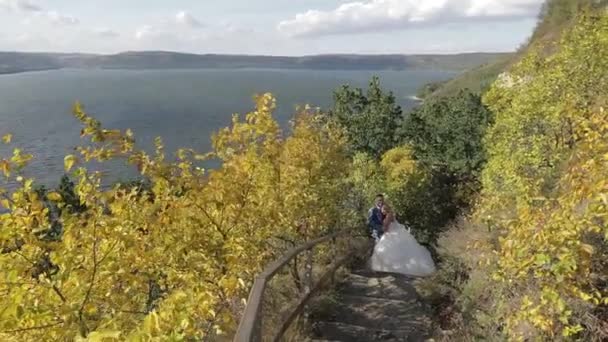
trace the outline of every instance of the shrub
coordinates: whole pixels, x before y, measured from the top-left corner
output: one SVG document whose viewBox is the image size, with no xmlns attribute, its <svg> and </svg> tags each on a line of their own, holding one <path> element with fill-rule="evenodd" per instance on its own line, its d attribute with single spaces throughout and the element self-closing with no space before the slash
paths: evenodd
<svg viewBox="0 0 608 342">
<path fill-rule="evenodd" d="M 402 115 L 402 110 L 397 104 L 393 94 L 382 89 L 378 77 L 373 77 L 366 92 L 359 88 L 353 89 L 347 84 L 334 92 L 334 104 L 329 116 L 345 128 L 352 155 L 358 153 L 366 153 L 377 161 L 387 151 L 395 146 L 395 133 L 398 125 L 398 121 Z"/>
</svg>

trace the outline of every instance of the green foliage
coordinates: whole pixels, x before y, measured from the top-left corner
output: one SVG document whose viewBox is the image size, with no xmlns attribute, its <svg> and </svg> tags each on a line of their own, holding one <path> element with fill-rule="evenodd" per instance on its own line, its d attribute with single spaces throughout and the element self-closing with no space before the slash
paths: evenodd
<svg viewBox="0 0 608 342">
<path fill-rule="evenodd" d="M 402 117 L 402 110 L 396 103 L 394 95 L 390 92 L 386 92 L 381 88 L 379 79 L 375 76 L 370 82 L 369 87 L 365 93 L 361 88 L 353 89 L 346 84 L 334 92 L 334 105 L 329 115 L 345 128 L 351 149 L 352 154 L 359 152 L 365 153 L 379 160 L 383 153 L 395 146 L 395 132 L 398 120 Z"/>
<path fill-rule="evenodd" d="M 482 144 L 482 140 L 486 130 L 491 125 L 493 118 L 492 113 L 482 104 L 480 96 L 462 90 L 457 96 L 430 101 L 411 112 L 401 125 L 400 137 L 403 142 L 413 146 L 416 158 L 422 164 L 431 169 L 440 171 L 462 180 L 475 178 L 480 171 L 485 161 L 485 155 Z"/>
<path fill-rule="evenodd" d="M 510 55 L 500 56 L 489 62 L 479 66 L 441 84 L 433 90 L 434 86 L 426 87 L 433 92 L 427 92 L 423 98 L 431 100 L 431 99 L 454 96 L 458 95 L 462 90 L 467 90 L 477 94 L 483 94 L 489 89 L 491 85 L 504 70 L 512 63 L 513 55 L 509 54 Z M 422 92 L 425 93 L 423 88 Z"/>
<path fill-rule="evenodd" d="M 418 90 L 417 94 L 415 95 L 420 99 L 425 99 L 429 97 L 438 90 L 442 88 L 448 81 L 437 81 L 439 82 L 434 82 L 426 84 Z"/>
<path fill-rule="evenodd" d="M 375 118 L 385 116 L 383 107 L 368 99 L 384 99 L 377 80 L 373 80 L 369 96 L 364 98 L 361 90 L 353 91 L 346 87 L 337 92 L 336 108 L 341 108 L 332 115 L 350 135 L 352 147 L 359 152 L 354 156 L 351 180 L 354 206 L 362 212 L 378 192 L 387 194 L 400 220 L 410 225 L 421 242 L 433 244 L 438 235 L 460 210 L 467 206 L 473 192 L 477 190 L 477 176 L 485 160 L 481 139 L 492 120 L 492 115 L 482 103 L 479 96 L 465 92 L 450 98 L 431 101 L 416 109 L 404 120 L 399 120 L 399 128 L 396 123 L 397 113 L 386 119 L 394 124 L 387 124 Z M 368 148 L 368 142 L 375 139 L 375 131 L 382 142 L 383 149 Z M 385 102 L 391 104 L 394 98 L 390 97 Z M 394 141 L 386 138 L 395 134 Z"/>
<path fill-rule="evenodd" d="M 86 210 L 86 206 L 83 205 L 75 191 L 75 185 L 70 179 L 68 175 L 64 175 L 61 179 L 57 192 L 61 197 L 66 207 L 72 212 L 83 212 Z"/>
<path fill-rule="evenodd" d="M 398 217 L 404 222 L 407 222 L 412 228 L 417 239 L 421 242 L 431 246 L 435 244 L 438 236 L 457 215 L 461 211 L 461 207 L 454 203 L 456 188 L 444 175 L 427 174 L 424 182 L 413 188 L 405 187 L 392 189 L 390 198 L 399 204 L 397 208 Z"/>
<path fill-rule="evenodd" d="M 399 132 L 400 140 L 411 147 L 419 169 L 425 174 L 424 181 L 415 186 L 407 185 L 393 187 L 391 193 L 397 204 L 396 209 L 401 218 L 408 221 L 418 232 L 424 232 L 424 236 L 417 236 L 424 241 L 434 243 L 439 234 L 450 221 L 454 219 L 460 210 L 467 208 L 479 189 L 478 176 L 485 162 L 485 154 L 482 144 L 483 136 L 493 120 L 493 115 L 482 103 L 478 95 L 463 91 L 457 96 L 445 98 L 432 99 L 410 113 L 401 125 Z"/>
</svg>

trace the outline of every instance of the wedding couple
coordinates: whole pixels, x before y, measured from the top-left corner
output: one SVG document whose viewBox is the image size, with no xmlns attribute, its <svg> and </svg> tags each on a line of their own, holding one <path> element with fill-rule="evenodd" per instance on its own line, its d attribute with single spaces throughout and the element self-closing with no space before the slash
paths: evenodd
<svg viewBox="0 0 608 342">
<path fill-rule="evenodd" d="M 375 206 L 369 210 L 368 219 L 368 224 L 372 238 L 375 238 L 376 243 L 371 260 L 371 267 L 373 271 L 392 273 L 398 273 L 413 276 L 427 276 L 435 273 L 435 265 L 429 251 L 424 247 L 418 243 L 405 226 L 397 221 L 393 212 L 389 205 L 386 204 L 383 195 L 377 195 L 375 202 Z"/>
</svg>

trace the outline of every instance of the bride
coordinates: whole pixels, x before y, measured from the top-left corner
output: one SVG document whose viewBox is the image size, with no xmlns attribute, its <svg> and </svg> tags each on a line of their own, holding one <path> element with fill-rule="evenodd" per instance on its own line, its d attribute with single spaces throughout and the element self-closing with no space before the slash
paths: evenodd
<svg viewBox="0 0 608 342">
<path fill-rule="evenodd" d="M 392 211 L 388 205 L 384 205 L 382 211 L 385 217 L 384 222 L 384 233 L 380 240 L 376 244 L 371 260 L 371 267 L 373 271 L 392 273 L 397 273 L 414 276 L 427 276 L 433 274 L 436 269 L 430 253 L 426 248 L 419 244 L 416 240 L 405 227 L 405 226 L 397 221 Z"/>
</svg>

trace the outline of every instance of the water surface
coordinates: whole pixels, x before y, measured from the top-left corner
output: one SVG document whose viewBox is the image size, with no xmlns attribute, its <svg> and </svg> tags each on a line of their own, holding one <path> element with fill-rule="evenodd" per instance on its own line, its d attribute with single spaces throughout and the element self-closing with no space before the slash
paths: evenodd
<svg viewBox="0 0 608 342">
<path fill-rule="evenodd" d="M 80 124 L 70 115 L 74 101 L 82 102 L 87 112 L 101 121 L 105 128 L 130 128 L 134 131 L 139 145 L 150 147 L 155 136 L 162 136 L 168 153 L 180 147 L 190 147 L 205 152 L 209 150 L 211 133 L 230 124 L 232 113 L 245 113 L 253 108 L 252 96 L 257 93 L 272 92 L 278 99 L 277 120 L 284 125 L 292 116 L 296 105 L 306 103 L 324 108 L 331 106 L 333 89 L 343 84 L 365 88 L 373 74 L 380 76 L 383 87 L 393 91 L 401 105 L 409 107 L 415 103 L 412 98 L 418 88 L 426 83 L 453 77 L 454 73 L 442 71 L 356 71 L 239 69 L 235 70 L 156 70 L 136 71 L 114 70 L 60 70 L 0 76 L 0 135 L 10 132 L 14 134 L 14 145 L 36 156 L 27 173 L 43 184 L 54 186 L 63 172 L 63 157 L 73 151 L 73 147 L 79 144 Z M 115 166 L 104 166 L 114 179 L 132 177 L 132 173 Z M 11 150 L 0 145 L 0 155 L 6 156 Z"/>
</svg>

